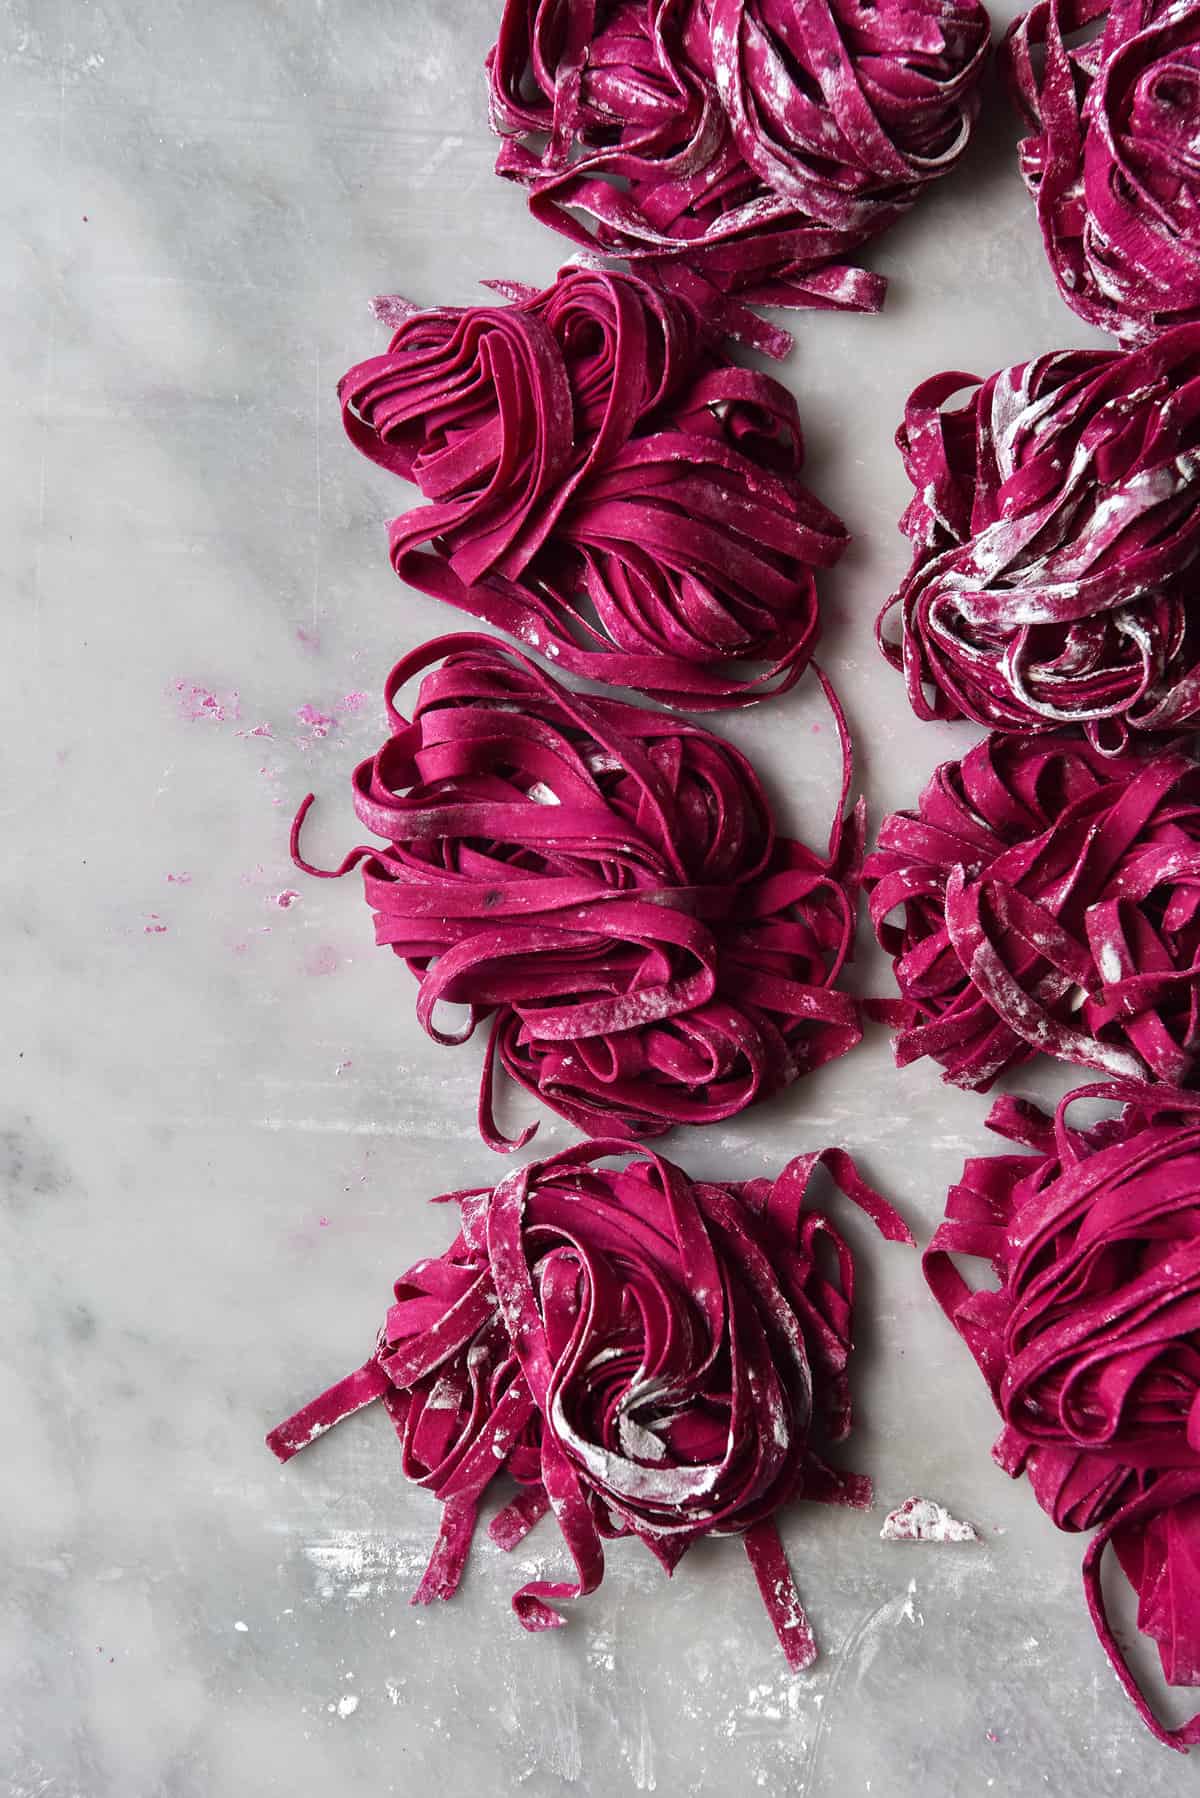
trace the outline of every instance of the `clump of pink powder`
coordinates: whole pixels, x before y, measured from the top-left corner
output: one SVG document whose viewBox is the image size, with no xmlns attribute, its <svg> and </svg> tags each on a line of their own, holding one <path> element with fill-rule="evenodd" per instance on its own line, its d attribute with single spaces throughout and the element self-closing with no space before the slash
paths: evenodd
<svg viewBox="0 0 1200 1798">
<path fill-rule="evenodd" d="M 174 697 L 181 716 L 190 722 L 204 722 L 223 723 L 237 720 L 240 716 L 239 694 L 235 691 L 221 695 L 200 684 L 180 677 L 173 682 L 169 690 Z"/>
</svg>

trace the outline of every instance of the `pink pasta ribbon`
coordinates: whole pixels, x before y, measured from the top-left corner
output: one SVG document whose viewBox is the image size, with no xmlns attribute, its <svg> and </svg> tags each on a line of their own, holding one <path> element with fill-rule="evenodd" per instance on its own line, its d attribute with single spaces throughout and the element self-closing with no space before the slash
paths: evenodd
<svg viewBox="0 0 1200 1798">
<path fill-rule="evenodd" d="M 569 267 L 544 291 L 508 286 L 512 304 L 405 312 L 387 351 L 353 368 L 339 385 L 347 433 L 364 455 L 417 486 L 428 502 L 390 524 L 392 566 L 407 583 L 511 634 L 574 674 L 632 688 L 693 710 L 746 703 L 793 686 L 811 657 L 820 626 L 814 569 L 833 565 L 848 541 L 844 527 L 802 484 L 803 440 L 795 400 L 780 382 L 729 363 L 693 307 L 628 274 Z"/>
<path fill-rule="evenodd" d="M 587 1133 L 641 1140 L 679 1124 L 724 1119 L 852 1047 L 862 1035 L 855 1000 L 835 986 L 853 944 L 863 811 L 844 816 L 851 771 L 849 740 L 836 698 L 827 686 L 843 749 L 843 783 L 826 856 L 776 833 L 768 800 L 748 760 L 697 724 L 622 702 L 572 694 L 523 656 L 487 638 L 455 635 L 424 646 L 393 668 L 386 690 L 392 736 L 353 776 L 357 818 L 387 845 L 354 849 L 336 873 L 361 863 L 378 942 L 391 948 L 418 978 L 417 1018 L 436 1042 L 461 1043 L 489 1018 L 479 1129 L 493 1149 L 519 1147 L 498 1132 L 491 1109 L 495 1061 L 521 1086 Z M 403 684 L 425 672 L 410 722 L 393 704 Z M 442 1001 L 469 1008 L 458 1033 L 439 1027 L 434 1014 Z M 306 872 L 324 873 L 299 858 L 298 835 L 311 795 L 293 828 L 293 854 Z"/>
<path fill-rule="evenodd" d="M 1043 1052 L 1114 1075 L 1191 1084 L 1200 1047 L 1200 768 L 1190 754 L 1169 746 L 1105 756 L 1081 738 L 1064 734 L 1047 738 L 989 737 L 960 760 L 939 766 L 915 809 L 887 817 L 864 868 L 873 928 L 892 960 L 904 1003 L 895 1054 L 899 1065 L 932 1055 L 957 1085 L 985 1090 L 1000 1073 Z"/>
<path fill-rule="evenodd" d="M 870 1481 L 831 1468 L 819 1448 L 848 1434 L 854 1264 L 847 1244 L 805 1198 L 818 1163 L 891 1241 L 912 1242 L 905 1225 L 838 1148 L 798 1157 L 777 1177 L 734 1186 L 692 1182 L 681 1169 L 654 1154 L 616 1169 L 598 1163 L 628 1153 L 624 1144 L 601 1142 L 572 1148 L 513 1172 L 494 1189 L 446 1195 L 461 1207 L 461 1231 L 449 1249 L 402 1274 L 374 1352 L 365 1365 L 271 1433 L 267 1443 L 283 1462 L 343 1417 L 382 1396 L 400 1438 L 405 1476 L 432 1490 L 445 1507 L 435 1549 L 412 1603 L 451 1598 L 461 1578 L 484 1494 L 501 1472 L 517 1481 L 520 1492 L 490 1523 L 492 1540 L 509 1550 L 551 1509 L 575 1566 L 574 1579 L 531 1581 L 514 1594 L 513 1609 L 527 1631 L 559 1627 L 565 1620 L 553 1603 L 591 1593 L 602 1580 L 605 1539 L 639 1536 L 670 1574 L 691 1543 L 709 1534 L 740 1534 L 789 1666 L 803 1670 L 818 1652 L 772 1519 L 780 1507 L 799 1497 L 862 1506 L 871 1502 Z"/>
<path fill-rule="evenodd" d="M 1118 1678 L 1156 1738 L 1179 1749 L 1200 1741 L 1200 1715 L 1175 1730 L 1160 1723 L 1137 1684 L 1108 1622 L 1100 1566 L 1109 1543 L 1139 1597 L 1138 1627 L 1156 1643 L 1168 1683 L 1200 1685 L 1200 1095 L 1116 1081 L 1080 1089 L 1062 1101 L 1052 1127 L 1037 1109 L 1011 1098 L 999 1100 L 988 1123 L 1001 1134 L 1034 1147 L 1035 1153 L 969 1160 L 924 1259 L 927 1282 L 980 1365 L 1005 1423 L 993 1456 L 1014 1478 L 1025 1472 L 1043 1509 L 1065 1530 L 1096 1529 L 1082 1562 L 1085 1593 L 1095 1627 Z M 1081 1097 L 1124 1101 L 1123 1114 L 1086 1131 L 1067 1127 L 1066 1109 Z M 957 1254 L 991 1259 L 1000 1289 L 972 1291 L 954 1265 Z"/>
<path fill-rule="evenodd" d="M 756 304 L 876 311 L 882 303 L 886 281 L 842 260 L 905 214 L 926 185 L 953 167 L 965 149 L 978 108 L 978 81 L 989 49 L 989 17 L 975 0 L 704 0 L 703 5 L 664 0 L 506 0 L 497 43 L 489 57 L 492 128 L 505 139 L 496 171 L 528 188 L 533 215 L 583 246 L 633 261 L 651 280 L 697 299 L 727 330 L 775 356 L 786 354 L 792 340 L 749 309 Z"/>
<path fill-rule="evenodd" d="M 1200 12 L 1191 0 L 1042 0 L 1012 24 L 1005 43 L 1007 74 L 1015 102 L 1032 130 L 1019 149 L 1022 174 L 1033 195 L 1051 267 L 1064 301 L 1086 322 L 1130 344 L 1144 342 L 1171 325 L 1200 322 L 1200 162 L 1195 148 L 1200 114 Z M 1100 35 L 1081 34 L 1101 22 Z"/>
<path fill-rule="evenodd" d="M 897 440 L 916 494 L 900 524 L 915 550 L 908 576 L 880 613 L 877 636 L 888 661 L 904 672 L 910 703 L 920 719 L 970 718 L 989 727 L 1028 734 L 1078 723 L 1101 748 L 1120 748 L 1131 731 L 1171 730 L 1200 716 L 1200 635 L 1193 598 L 1200 541 L 1200 324 L 1176 327 L 1137 351 L 1063 351 L 1003 370 L 984 381 L 957 372 L 934 376 L 912 392 Z M 886 634 L 892 611 L 900 613 L 900 641 Z M 967 398 L 955 411 L 943 409 L 963 389 Z"/>
</svg>

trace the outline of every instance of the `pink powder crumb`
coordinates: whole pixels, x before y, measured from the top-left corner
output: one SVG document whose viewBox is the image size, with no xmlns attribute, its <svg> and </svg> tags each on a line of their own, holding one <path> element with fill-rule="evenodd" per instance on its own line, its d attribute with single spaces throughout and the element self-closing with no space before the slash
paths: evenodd
<svg viewBox="0 0 1200 1798">
<path fill-rule="evenodd" d="M 235 736 L 242 739 L 254 738 L 265 739 L 273 739 L 273 729 L 269 723 L 263 722 L 250 729 L 236 731 Z"/>
<path fill-rule="evenodd" d="M 337 971 L 340 964 L 340 959 L 336 951 L 330 944 L 319 945 L 309 952 L 305 960 L 305 972 L 311 976 L 329 975 Z"/>
<path fill-rule="evenodd" d="M 207 721 L 222 723 L 240 718 L 239 694 L 234 690 L 222 698 L 204 686 L 181 678 L 173 682 L 169 690 L 174 696 L 182 716 L 190 722 Z"/>
<path fill-rule="evenodd" d="M 267 895 L 267 902 L 285 910 L 290 908 L 301 899 L 300 891 L 289 888 L 276 893 Z"/>
<path fill-rule="evenodd" d="M 376 320 L 393 330 L 420 309 L 415 303 L 400 295 L 379 295 L 370 300 L 370 308 Z"/>
<path fill-rule="evenodd" d="M 168 884 L 185 885 L 191 884 L 193 878 L 190 872 L 182 871 L 178 872 L 166 872 L 165 879 Z"/>
<path fill-rule="evenodd" d="M 970 1522 L 953 1517 L 944 1506 L 936 1501 L 922 1497 L 911 1497 L 887 1515 L 879 1535 L 883 1541 L 941 1544 L 979 1542 L 978 1532 Z"/>
<path fill-rule="evenodd" d="M 143 928 L 144 934 L 166 934 L 169 927 L 161 919 L 158 914 L 151 913 Z"/>
<path fill-rule="evenodd" d="M 321 1216 L 318 1220 L 319 1227 L 323 1228 L 328 1227 L 330 1221 L 327 1216 Z"/>
<path fill-rule="evenodd" d="M 996 1743 L 1000 1740 L 997 1732 L 989 1728 L 985 1733 L 985 1739 L 990 1743 Z"/>
<path fill-rule="evenodd" d="M 300 722 L 308 726 L 314 738 L 325 738 L 337 727 L 337 718 L 333 715 L 325 714 L 307 703 L 298 708 L 295 715 Z"/>
<path fill-rule="evenodd" d="M 314 652 L 320 648 L 320 638 L 318 633 L 302 627 L 296 627 L 296 639 L 306 648 Z"/>
<path fill-rule="evenodd" d="M 360 712 L 369 702 L 369 694 L 363 691 L 355 691 L 345 695 L 342 701 L 343 710 L 351 714 Z"/>
</svg>

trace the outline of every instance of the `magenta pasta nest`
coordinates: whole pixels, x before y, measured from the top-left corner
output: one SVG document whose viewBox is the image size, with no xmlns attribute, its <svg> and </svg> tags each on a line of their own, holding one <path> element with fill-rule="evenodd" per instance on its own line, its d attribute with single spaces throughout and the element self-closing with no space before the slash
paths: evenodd
<svg viewBox="0 0 1200 1798">
<path fill-rule="evenodd" d="M 820 627 L 814 569 L 830 567 L 846 547 L 846 530 L 799 480 L 805 451 L 796 402 L 779 381 L 732 364 L 699 312 L 632 275 L 569 267 L 544 291 L 510 286 L 511 303 L 405 312 L 387 351 L 353 368 L 340 383 L 344 420 L 351 441 L 371 460 L 417 486 L 427 502 L 390 524 L 391 563 L 405 582 L 505 631 L 565 670 L 697 710 L 745 703 L 791 687 L 810 660 Z"/>
<path fill-rule="evenodd" d="M 849 741 L 836 699 L 828 689 L 843 744 L 843 782 L 826 855 L 777 833 L 767 797 L 746 758 L 699 725 L 623 702 L 573 694 L 518 653 L 483 637 L 459 636 L 434 641 L 396 665 L 386 687 L 392 736 L 354 775 L 355 813 L 385 846 L 355 848 L 337 873 L 360 863 L 377 936 L 418 978 L 417 1016 L 435 1042 L 462 1043 L 486 1020 L 488 1041 L 480 1098 L 480 1129 L 493 1148 L 512 1148 L 492 1117 L 492 1083 L 497 1062 L 513 1080 L 587 1133 L 640 1139 L 680 1124 L 725 1119 L 855 1045 L 862 1035 L 856 1002 L 836 984 L 853 945 L 863 813 L 844 815 L 850 778 Z M 410 721 L 392 703 L 404 683 L 424 672 Z M 437 1020 L 444 1003 L 467 1008 L 458 1031 Z M 299 866 L 298 836 L 307 800 L 292 832 Z"/>
<path fill-rule="evenodd" d="M 773 354 L 785 354 L 791 340 L 750 311 L 752 303 L 877 310 L 887 284 L 876 274 L 845 265 L 843 259 L 905 214 L 926 185 L 955 166 L 967 143 L 978 108 L 978 81 L 989 50 L 989 16 L 976 0 L 708 0 L 700 5 L 671 0 L 506 0 L 497 43 L 489 58 L 493 128 L 505 138 L 496 171 L 528 188 L 533 214 L 581 245 L 635 261 L 651 278 L 701 301 L 735 333 Z"/>
<path fill-rule="evenodd" d="M 915 551 L 907 577 L 879 614 L 878 635 L 883 653 L 904 675 L 911 706 L 921 719 L 968 718 L 994 729 L 1032 734 L 1078 724 L 1100 748 L 1118 750 L 1134 731 L 1164 732 L 1200 716 L 1200 618 L 1195 599 L 1200 531 L 1200 324 L 1177 327 L 1137 351 L 1058 351 L 1001 371 L 982 382 L 964 373 L 943 373 L 922 383 L 911 395 L 897 439 L 915 494 L 900 524 Z"/>
<path fill-rule="evenodd" d="M 1143 343 L 1171 325 L 1200 321 L 1200 163 L 1195 146 L 1200 114 L 1200 8 L 1188 0 L 1043 0 L 1011 26 L 1004 51 L 1010 88 L 1031 132 L 1020 147 L 1021 172 L 1034 198 L 1051 268 L 1064 301 L 1086 322 L 1130 344 Z"/>
<path fill-rule="evenodd" d="M 1200 1038 L 1200 769 L 1190 753 L 1170 747 L 1105 756 L 1079 737 L 992 737 L 935 773 L 915 809 L 887 817 L 863 869 L 874 929 L 892 958 L 905 1016 L 895 1046 L 900 1065 L 932 1055 L 958 1085 L 984 1090 L 1002 1072 L 1043 1052 L 1111 1074 L 1187 1084 L 1195 1079 Z"/>
<path fill-rule="evenodd" d="M 621 1143 L 578 1146 L 515 1171 L 495 1188 L 445 1195 L 460 1206 L 460 1232 L 447 1250 L 403 1273 L 373 1353 L 365 1365 L 272 1432 L 267 1443 L 284 1462 L 347 1414 L 382 1397 L 400 1438 L 405 1476 L 432 1491 L 445 1507 L 433 1555 L 412 1603 L 451 1598 L 460 1581 L 484 1496 L 499 1474 L 512 1476 L 519 1492 L 490 1522 L 491 1538 L 509 1551 L 551 1510 L 575 1566 L 575 1579 L 529 1581 L 513 1595 L 516 1618 L 530 1632 L 562 1626 L 555 1604 L 594 1591 L 604 1574 L 604 1539 L 636 1535 L 670 1573 L 692 1543 L 709 1534 L 740 1534 L 778 1638 L 792 1668 L 809 1666 L 817 1650 L 773 1520 L 780 1507 L 800 1497 L 866 1507 L 872 1500 L 869 1480 L 833 1469 L 820 1450 L 850 1431 L 849 1369 L 855 1268 L 849 1248 L 825 1217 L 806 1201 L 819 1162 L 890 1241 L 912 1242 L 905 1225 L 837 1148 L 798 1157 L 777 1177 L 732 1186 L 697 1182 L 660 1156 L 630 1162 Z"/>
<path fill-rule="evenodd" d="M 1139 1599 L 1138 1628 L 1156 1643 L 1168 1683 L 1200 1685 L 1200 1096 L 1123 1082 L 1080 1089 L 1062 1102 L 1053 1124 L 1019 1100 L 1000 1100 L 990 1126 L 1036 1152 L 972 1159 L 949 1196 L 946 1216 L 924 1257 L 928 1284 L 980 1365 L 1004 1421 L 993 1456 L 1012 1476 L 1027 1475 L 1038 1501 L 1062 1530 L 1096 1530 L 1083 1559 L 1084 1583 L 1090 1614 L 1119 1679 L 1157 1739 L 1179 1748 L 1200 1742 L 1200 1715 L 1175 1730 L 1159 1722 L 1138 1686 L 1108 1620 L 1101 1580 L 1101 1560 L 1110 1542 Z M 1086 1130 L 1068 1127 L 1068 1107 L 1085 1098 L 1123 1101 L 1122 1114 Z M 991 1260 L 1000 1288 L 971 1290 L 953 1262 L 957 1254 Z"/>
</svg>

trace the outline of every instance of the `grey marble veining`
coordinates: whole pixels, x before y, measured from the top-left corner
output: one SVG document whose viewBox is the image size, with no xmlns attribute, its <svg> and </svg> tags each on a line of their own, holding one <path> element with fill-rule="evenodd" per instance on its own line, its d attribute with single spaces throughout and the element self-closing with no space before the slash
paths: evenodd
<svg viewBox="0 0 1200 1798">
<path fill-rule="evenodd" d="M 1079 1552 L 987 1458 L 995 1423 L 979 1379 L 924 1293 L 917 1260 L 847 1219 L 863 1268 L 860 1428 L 844 1459 L 875 1475 L 881 1510 L 866 1518 L 799 1506 L 785 1521 L 786 1544 L 826 1652 L 809 1677 L 787 1676 L 736 1543 L 695 1551 L 668 1587 L 637 1544 L 615 1545 L 604 1585 L 555 1636 L 524 1638 L 506 1602 L 519 1578 L 563 1558 L 548 1524 L 510 1561 L 482 1540 L 452 1607 L 407 1608 L 436 1521 L 434 1501 L 404 1485 L 386 1421 L 360 1415 L 285 1471 L 262 1448 L 265 1428 L 367 1354 L 394 1274 L 445 1241 L 446 1217 L 419 1201 L 497 1171 L 471 1126 L 478 1051 L 438 1052 L 418 1032 L 404 975 L 375 953 L 357 889 L 299 880 L 286 862 L 286 820 L 313 787 L 312 853 L 337 854 L 352 834 L 345 775 L 377 738 L 382 677 L 396 654 L 456 620 L 396 585 L 383 552 L 391 485 L 340 440 L 335 377 L 380 340 L 363 302 L 378 290 L 463 302 L 485 274 L 550 275 L 564 251 L 492 177 L 480 71 L 496 0 L 14 0 L 0 12 L 2 531 L 7 575 L 0 904 L 7 1079 L 0 1094 L 3 1388 L 0 1785 L 10 1798 L 377 1798 L 386 1793 L 788 1793 L 790 1798 L 1015 1798 L 1183 1792 L 1195 1771 L 1151 1743 L 1118 1693 L 1082 1609 Z M 1057 301 L 1013 161 L 1014 130 L 993 89 L 991 121 L 964 166 L 872 255 L 894 282 L 881 318 L 805 317 L 785 376 L 799 392 L 817 490 L 851 523 L 856 545 L 825 585 L 828 664 L 857 726 L 860 772 L 876 820 L 974 733 L 916 724 L 870 640 L 873 615 L 906 561 L 895 523 L 907 494 L 891 438 L 908 388 L 937 367 L 977 369 L 1089 338 Z M 745 1178 L 824 1141 L 846 1142 L 927 1237 L 964 1155 L 987 1148 L 983 1101 L 945 1089 L 926 1065 L 897 1074 L 877 1031 L 857 1053 L 733 1125 L 677 1134 L 668 1148 L 696 1170 Z M 761 762 L 791 823 L 816 836 L 825 826 L 835 748 L 809 687 L 726 726 Z M 911 1492 L 933 1493 L 982 1529 L 978 1548 L 907 1550 L 878 1542 L 881 1511 Z M 885 970 L 864 943 L 857 978 L 877 989 Z M 1064 1082 L 1040 1071 L 1018 1085 L 1047 1094 Z M 540 1150 L 572 1138 L 546 1119 Z"/>
</svg>

